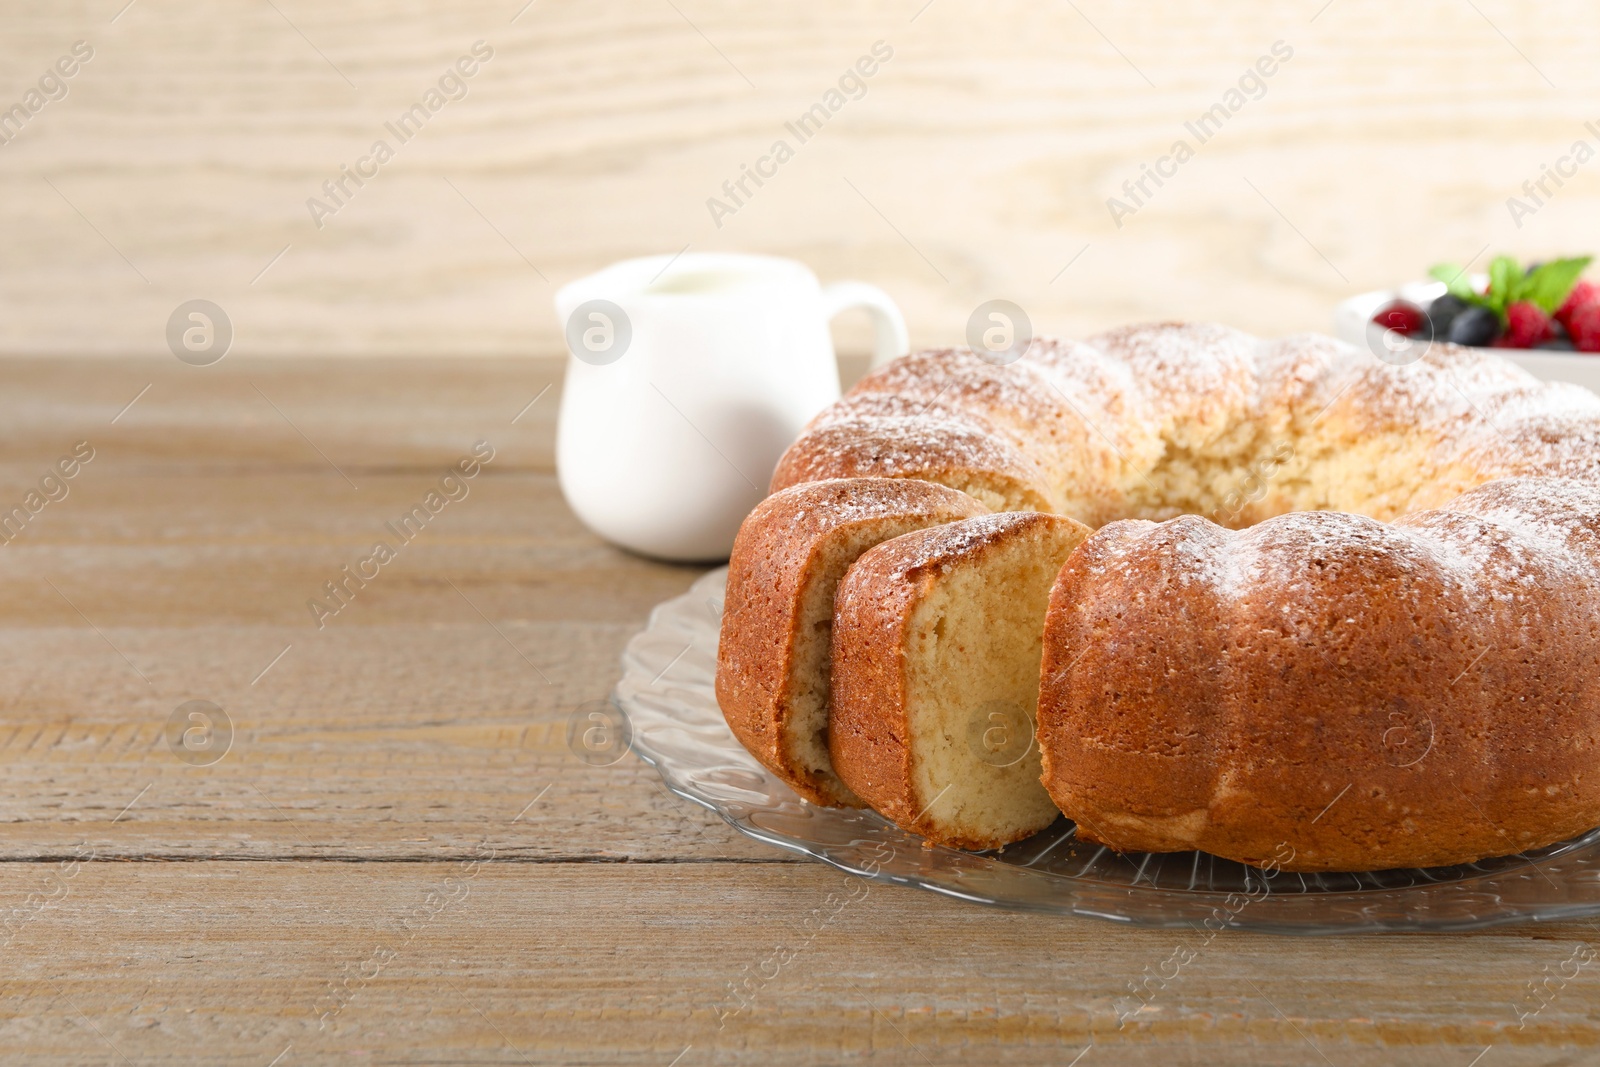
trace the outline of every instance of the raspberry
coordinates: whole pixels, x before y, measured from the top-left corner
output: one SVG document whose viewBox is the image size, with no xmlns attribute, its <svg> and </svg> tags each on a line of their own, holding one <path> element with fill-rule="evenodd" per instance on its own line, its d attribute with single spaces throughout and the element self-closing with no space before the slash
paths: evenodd
<svg viewBox="0 0 1600 1067">
<path fill-rule="evenodd" d="M 1570 321 L 1574 314 L 1582 307 L 1593 304 L 1600 304 L 1600 287 L 1592 282 L 1585 280 L 1577 283 L 1562 306 L 1555 314 L 1555 319 L 1570 330 Z"/>
<path fill-rule="evenodd" d="M 1377 312 L 1371 321 L 1390 330 L 1409 336 L 1420 334 L 1426 332 L 1429 319 L 1420 307 L 1406 301 L 1397 300 L 1386 305 Z"/>
<path fill-rule="evenodd" d="M 1553 321 L 1541 308 L 1531 302 L 1522 301 L 1510 305 L 1507 310 L 1508 324 L 1505 334 L 1494 343 L 1496 347 L 1520 349 L 1531 349 L 1553 337 Z"/>
<path fill-rule="evenodd" d="M 1583 305 L 1572 314 L 1569 320 L 1568 330 L 1576 346 L 1580 351 L 1600 353 L 1600 299 Z"/>
</svg>

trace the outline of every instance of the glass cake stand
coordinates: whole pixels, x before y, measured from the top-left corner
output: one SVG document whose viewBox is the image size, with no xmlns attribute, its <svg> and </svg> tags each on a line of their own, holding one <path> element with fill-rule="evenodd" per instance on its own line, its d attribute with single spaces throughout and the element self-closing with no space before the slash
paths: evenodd
<svg viewBox="0 0 1600 1067">
<path fill-rule="evenodd" d="M 1467 929 L 1521 921 L 1551 921 L 1600 914 L 1600 831 L 1528 853 L 1452 867 L 1340 874 L 1265 873 L 1203 853 L 1125 854 L 1076 839 L 1074 824 L 1064 818 L 1023 843 L 977 854 L 930 846 L 870 811 L 822 808 L 806 803 L 746 752 L 727 727 L 714 696 L 713 681 L 726 568 L 704 575 L 687 593 L 656 607 L 646 628 L 627 645 L 614 700 L 627 715 L 633 751 L 658 769 L 670 790 L 717 813 L 738 830 L 762 842 L 817 859 L 846 872 L 982 904 L 1103 919 L 1144 926 L 1220 929 L 1228 927 L 1307 935 L 1371 931 Z"/>
</svg>

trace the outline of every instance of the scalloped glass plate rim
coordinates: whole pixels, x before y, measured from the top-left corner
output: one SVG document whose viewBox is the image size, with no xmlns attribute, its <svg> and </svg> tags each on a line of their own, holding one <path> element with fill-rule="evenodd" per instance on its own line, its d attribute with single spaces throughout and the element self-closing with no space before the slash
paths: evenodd
<svg viewBox="0 0 1600 1067">
<path fill-rule="evenodd" d="M 724 722 L 712 688 L 725 567 L 702 576 L 687 592 L 658 605 L 624 652 L 614 699 L 628 717 L 631 749 L 659 772 L 670 791 L 717 814 L 740 832 L 767 845 L 816 859 L 849 874 L 1005 909 L 1082 916 L 1141 926 L 1176 928 L 1235 928 L 1304 935 L 1389 931 L 1466 930 L 1512 923 L 1569 920 L 1600 914 L 1600 830 L 1532 853 L 1442 870 L 1305 877 L 1356 881 L 1356 888 L 1311 888 L 1302 876 L 1280 872 L 1277 878 L 1298 878 L 1301 889 L 1277 892 L 1261 872 L 1199 854 L 1123 857 L 1098 847 L 1077 875 L 1035 868 L 1063 843 L 1069 844 L 1050 861 L 1059 868 L 1077 843 L 1066 820 L 999 855 L 930 847 L 871 812 L 816 807 L 805 803 L 743 750 Z M 1143 881 L 1152 862 L 1158 871 L 1193 863 L 1188 887 L 1176 888 Z M 1197 889 L 1202 863 L 1214 885 Z"/>
</svg>

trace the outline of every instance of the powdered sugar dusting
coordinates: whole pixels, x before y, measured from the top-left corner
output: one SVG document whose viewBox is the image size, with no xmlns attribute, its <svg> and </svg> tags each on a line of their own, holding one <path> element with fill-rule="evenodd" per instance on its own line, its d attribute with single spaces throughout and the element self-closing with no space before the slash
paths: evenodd
<svg viewBox="0 0 1600 1067">
<path fill-rule="evenodd" d="M 865 476 L 902 477 L 925 475 L 937 470 L 959 469 L 999 473 L 1035 488 L 1042 499 L 1049 499 L 1047 482 L 1035 463 L 1009 443 L 983 415 L 939 402 L 922 402 L 894 394 L 850 395 L 818 416 L 798 443 L 780 461 L 773 484 L 779 488 L 820 478 Z"/>
<path fill-rule="evenodd" d="M 1572 538 L 1596 538 L 1589 526 L 1600 511 L 1600 399 L 1583 388 L 1541 382 L 1492 352 L 1438 344 L 1411 366 L 1389 366 L 1364 350 L 1315 334 L 1264 341 L 1219 325 L 1166 323 L 1124 327 L 1080 343 L 1038 339 L 1020 361 L 995 367 L 963 349 L 938 350 L 905 357 L 872 374 L 815 421 L 779 467 L 793 482 L 848 473 L 943 478 L 948 470 L 1000 472 L 1065 511 L 1088 499 L 1109 501 L 1097 521 L 1114 520 L 1117 499 L 1141 499 L 1142 512 L 1127 504 L 1121 515 L 1162 517 L 1150 498 L 1154 471 L 1189 451 L 1215 464 L 1232 449 L 1293 446 L 1298 479 L 1314 484 L 1321 464 L 1352 463 L 1340 449 L 1379 439 L 1417 465 L 1417 471 L 1394 470 L 1382 452 L 1360 462 L 1374 464 L 1374 514 L 1391 515 L 1500 478 L 1532 479 L 1515 494 L 1473 490 L 1440 511 L 1415 513 L 1394 526 L 1348 512 L 1298 512 L 1264 520 L 1240 533 L 1202 532 L 1202 519 L 1178 519 L 1156 528 L 1198 579 L 1233 597 L 1258 582 L 1296 583 L 1296 571 L 1323 552 L 1375 552 L 1404 566 L 1430 564 L 1451 581 L 1480 586 L 1549 570 L 1600 569 L 1600 553 L 1574 551 Z M 1191 479 L 1210 469 L 1197 458 Z M 961 536 L 981 537 L 982 523 Z"/>
<path fill-rule="evenodd" d="M 1016 529 L 1039 523 L 1059 522 L 1051 517 L 1032 513 L 1009 512 L 981 516 L 934 528 L 912 536 L 885 543 L 878 551 L 884 551 L 892 546 L 895 555 L 893 571 L 902 574 L 930 567 L 938 567 L 963 558 L 982 547 L 1004 538 Z"/>
<path fill-rule="evenodd" d="M 821 519 L 827 526 L 842 526 L 883 517 L 947 512 L 958 506 L 979 510 L 981 505 L 946 487 L 914 480 L 879 478 L 846 478 L 803 483 L 772 494 L 762 505 L 769 512 L 782 512 L 786 520 L 799 525 Z"/>
</svg>

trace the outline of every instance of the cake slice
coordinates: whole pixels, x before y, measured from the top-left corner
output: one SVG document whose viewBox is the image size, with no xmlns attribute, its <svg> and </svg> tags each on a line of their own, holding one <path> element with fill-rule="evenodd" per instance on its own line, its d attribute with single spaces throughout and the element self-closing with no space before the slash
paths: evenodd
<svg viewBox="0 0 1600 1067">
<path fill-rule="evenodd" d="M 860 554 L 884 541 L 914 531 L 988 513 L 976 499 L 944 486 L 912 479 L 856 478 L 811 482 L 769 495 L 743 522 L 730 557 L 716 675 L 716 697 L 730 727 L 747 749 L 805 799 L 826 806 L 863 806 L 833 772 L 827 736 L 830 683 L 830 642 L 836 586 Z"/>
<path fill-rule="evenodd" d="M 770 484 L 773 491 L 805 482 L 848 477 L 910 478 L 939 483 L 972 495 L 992 511 L 1053 511 L 1053 494 L 1044 471 L 982 414 L 929 399 L 870 392 L 848 396 L 816 417 L 779 460 Z"/>
<path fill-rule="evenodd" d="M 969 849 L 995 848 L 1025 838 L 1049 825 L 1059 813 L 1040 781 L 1041 761 L 1033 733 L 1039 689 L 1044 621 L 1052 584 L 1065 561 L 1091 531 L 1073 519 L 1037 513 L 1008 513 L 983 516 L 896 537 L 863 554 L 839 584 L 833 630 L 833 696 L 828 735 L 834 771 L 857 796 L 901 827 L 940 844 Z"/>
</svg>

